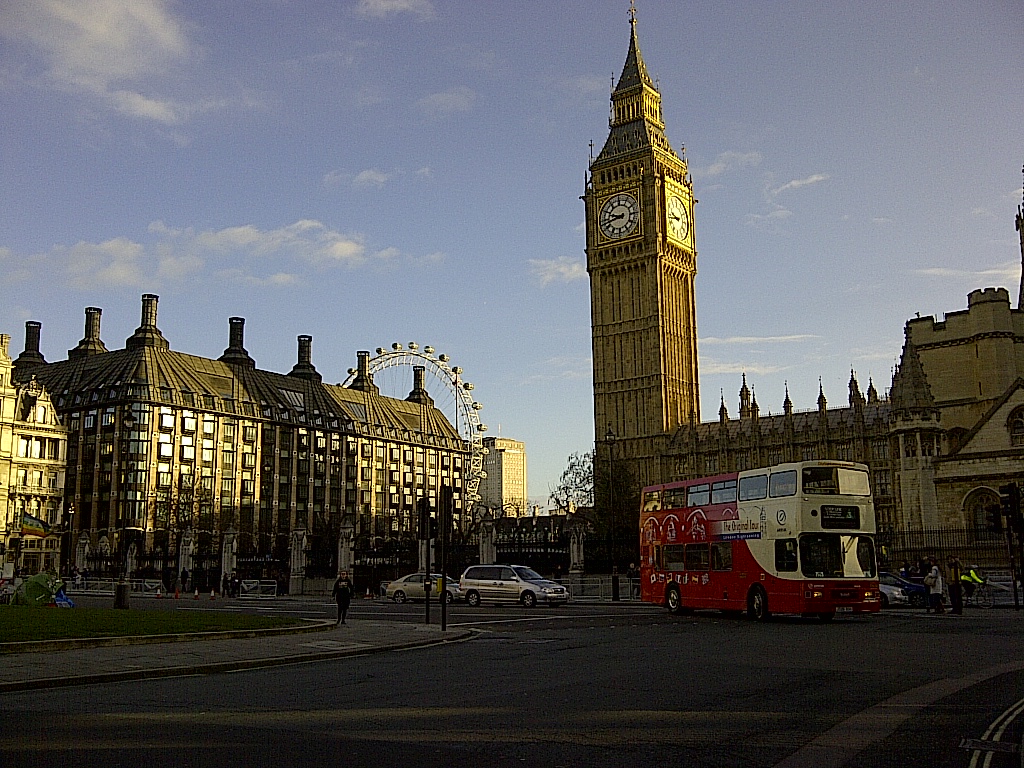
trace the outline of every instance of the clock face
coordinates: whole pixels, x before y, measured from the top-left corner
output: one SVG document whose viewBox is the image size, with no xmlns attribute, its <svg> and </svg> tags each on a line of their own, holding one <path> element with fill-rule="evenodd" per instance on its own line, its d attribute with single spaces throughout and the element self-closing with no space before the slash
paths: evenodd
<svg viewBox="0 0 1024 768">
<path fill-rule="evenodd" d="M 600 210 L 599 219 L 599 226 L 602 233 L 609 239 L 618 239 L 630 234 L 638 227 L 640 211 L 638 201 L 633 195 L 626 193 L 618 193 L 607 199 Z"/>
<path fill-rule="evenodd" d="M 667 225 L 670 236 L 679 241 L 685 241 L 689 230 L 689 220 L 687 208 L 682 198 L 675 194 L 671 194 L 668 199 L 667 206 Z"/>
</svg>

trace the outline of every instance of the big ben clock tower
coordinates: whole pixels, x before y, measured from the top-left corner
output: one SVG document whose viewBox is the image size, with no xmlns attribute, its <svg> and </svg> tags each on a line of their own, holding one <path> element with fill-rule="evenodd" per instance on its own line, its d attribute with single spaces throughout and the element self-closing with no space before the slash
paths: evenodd
<svg viewBox="0 0 1024 768">
<path fill-rule="evenodd" d="M 626 462 L 641 485 L 664 481 L 660 455 L 675 429 L 699 422 L 698 374 L 694 288 L 696 260 L 693 219 L 694 197 L 685 159 L 676 154 L 665 135 L 660 95 L 648 74 L 637 42 L 635 9 L 630 9 L 630 45 L 621 75 L 611 95 L 610 133 L 601 152 L 591 163 L 585 193 L 587 233 L 587 264 L 591 288 L 595 431 L 599 452 L 614 450 L 613 459 Z"/>
</svg>

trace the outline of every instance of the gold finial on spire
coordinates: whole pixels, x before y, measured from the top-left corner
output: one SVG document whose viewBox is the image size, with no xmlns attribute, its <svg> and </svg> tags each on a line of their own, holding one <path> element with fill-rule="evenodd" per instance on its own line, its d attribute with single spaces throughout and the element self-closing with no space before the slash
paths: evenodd
<svg viewBox="0 0 1024 768">
<path fill-rule="evenodd" d="M 629 11 L 630 21 L 631 25 L 635 26 L 636 22 L 636 13 L 635 0 L 630 0 L 630 7 Z"/>
</svg>

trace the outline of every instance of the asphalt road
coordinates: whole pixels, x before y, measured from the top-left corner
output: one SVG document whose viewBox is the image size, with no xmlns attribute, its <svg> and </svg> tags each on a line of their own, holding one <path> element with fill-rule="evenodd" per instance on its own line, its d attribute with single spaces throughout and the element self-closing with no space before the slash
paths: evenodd
<svg viewBox="0 0 1024 768">
<path fill-rule="evenodd" d="M 960 745 L 1019 744 L 1024 692 L 1024 616 L 1012 611 L 974 611 L 962 617 L 932 616 L 916 611 L 893 611 L 826 624 L 786 617 L 766 624 L 708 614 L 680 618 L 644 605 L 573 604 L 562 608 L 525 610 L 517 606 L 453 607 L 449 622 L 481 630 L 475 639 L 455 645 L 234 673 L 12 694 L 0 698 L 0 764 L 18 766 L 128 766 L 135 768 L 198 766 L 446 766 L 778 766 L 804 768 L 841 765 L 1020 768 L 1020 755 L 1001 751 L 976 752 Z M 422 622 L 423 606 L 357 603 L 351 616 Z M 259 610 L 330 611 L 329 603 L 314 600 L 307 603 L 278 601 Z M 229 600 L 215 609 L 233 610 Z"/>
</svg>

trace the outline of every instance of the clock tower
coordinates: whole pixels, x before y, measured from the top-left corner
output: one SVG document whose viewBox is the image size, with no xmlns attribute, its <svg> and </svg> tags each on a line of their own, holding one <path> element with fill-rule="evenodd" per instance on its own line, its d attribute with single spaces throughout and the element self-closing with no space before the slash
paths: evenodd
<svg viewBox="0 0 1024 768">
<path fill-rule="evenodd" d="M 698 373 L 694 287 L 696 256 L 693 220 L 694 198 L 686 161 L 673 150 L 665 134 L 660 95 L 646 69 L 637 40 L 635 9 L 630 9 L 630 44 L 622 73 L 611 95 L 610 133 L 598 157 L 592 160 L 585 189 L 587 260 L 591 291 L 595 430 L 598 449 L 616 461 L 626 461 L 640 485 L 668 480 L 661 458 L 669 438 L 680 427 L 699 423 Z"/>
</svg>

